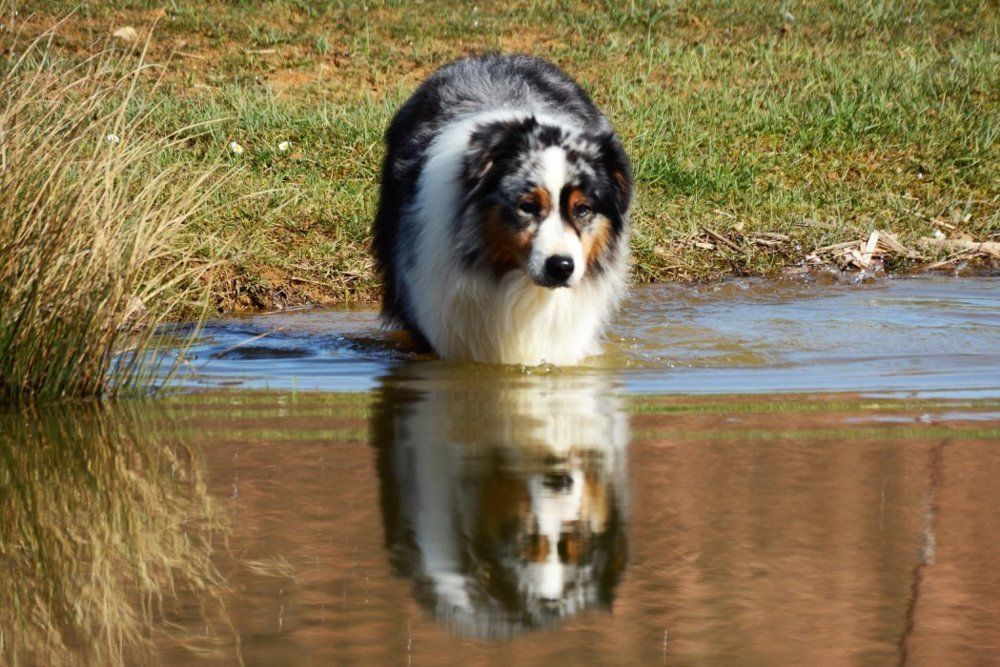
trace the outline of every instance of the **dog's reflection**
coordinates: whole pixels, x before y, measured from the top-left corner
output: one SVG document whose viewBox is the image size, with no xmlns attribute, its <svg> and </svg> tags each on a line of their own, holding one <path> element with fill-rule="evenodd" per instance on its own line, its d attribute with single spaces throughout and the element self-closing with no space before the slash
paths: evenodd
<svg viewBox="0 0 1000 667">
<path fill-rule="evenodd" d="M 628 420 L 608 378 L 595 375 L 524 375 L 509 371 L 488 371 L 433 362 L 409 364 L 383 381 L 372 423 L 379 470 L 387 547 L 395 571 L 414 579 L 417 600 L 460 633 L 478 636 L 505 636 L 526 628 L 539 627 L 591 607 L 609 608 L 626 560 L 625 516 L 626 496 L 625 451 L 628 440 Z"/>
</svg>

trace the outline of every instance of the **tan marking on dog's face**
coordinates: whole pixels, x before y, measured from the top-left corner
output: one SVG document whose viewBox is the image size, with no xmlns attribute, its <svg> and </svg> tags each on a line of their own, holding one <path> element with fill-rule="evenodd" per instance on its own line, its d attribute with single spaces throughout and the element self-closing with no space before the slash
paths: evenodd
<svg viewBox="0 0 1000 667">
<path fill-rule="evenodd" d="M 590 201 L 584 193 L 578 188 L 575 188 L 570 191 L 566 201 L 566 208 L 563 213 L 567 222 L 579 232 L 581 232 L 589 222 L 589 218 L 581 218 L 574 215 L 578 208 L 582 206 L 591 207 Z"/>
<path fill-rule="evenodd" d="M 545 219 L 551 211 L 552 207 L 552 200 L 549 191 L 543 187 L 539 186 L 518 198 L 519 205 L 525 202 L 533 203 L 538 206 L 539 212 L 538 219 Z"/>
<path fill-rule="evenodd" d="M 532 247 L 533 233 L 531 228 L 516 229 L 504 221 L 500 208 L 496 207 L 487 211 L 483 218 L 481 225 L 484 246 L 486 250 L 487 258 L 497 276 L 501 276 L 509 271 L 523 268 L 526 264 Z"/>
<path fill-rule="evenodd" d="M 584 490 L 582 512 L 582 517 L 586 520 L 593 531 L 599 533 L 603 532 L 606 528 L 610 511 L 611 498 L 607 486 L 599 474 L 593 471 L 586 471 L 584 479 Z"/>
<path fill-rule="evenodd" d="M 596 212 L 591 222 L 583 231 L 581 235 L 581 241 L 588 272 L 608 249 L 611 242 L 611 232 L 612 228 L 610 219 Z"/>
<path fill-rule="evenodd" d="M 610 245 L 612 228 L 610 220 L 593 209 L 593 205 L 585 193 L 578 188 L 573 188 L 566 198 L 566 208 L 563 212 L 564 217 L 569 225 L 579 234 L 587 270 L 590 270 Z M 582 210 L 586 211 L 586 215 L 577 215 Z"/>
<path fill-rule="evenodd" d="M 559 544 L 559 553 L 560 561 L 565 564 L 579 565 L 581 563 L 587 547 L 590 537 L 579 530 L 575 530 L 561 534 Z"/>
<path fill-rule="evenodd" d="M 573 188 L 566 198 L 566 208 L 564 215 L 569 225 L 573 227 L 580 236 L 585 261 L 588 270 L 595 264 L 603 253 L 608 249 L 611 238 L 611 223 L 609 219 L 594 210 L 591 202 L 585 193 L 578 188 Z M 576 214 L 582 209 L 590 211 L 582 216 Z"/>
<path fill-rule="evenodd" d="M 597 536 L 606 531 L 611 499 L 606 486 L 596 473 L 589 471 L 585 474 L 583 499 L 579 521 L 574 523 L 571 528 L 560 535 L 558 547 L 560 561 L 565 564 L 579 565 L 584 558 L 590 545 Z"/>
<path fill-rule="evenodd" d="M 478 513 L 479 518 L 478 535 L 494 545 L 511 538 L 511 531 L 516 530 L 517 549 L 518 557 L 522 562 L 539 563 L 546 561 L 553 547 L 547 536 L 537 533 L 532 529 L 536 522 L 531 510 L 527 487 L 522 478 L 500 472 L 487 478 L 483 484 Z"/>
</svg>

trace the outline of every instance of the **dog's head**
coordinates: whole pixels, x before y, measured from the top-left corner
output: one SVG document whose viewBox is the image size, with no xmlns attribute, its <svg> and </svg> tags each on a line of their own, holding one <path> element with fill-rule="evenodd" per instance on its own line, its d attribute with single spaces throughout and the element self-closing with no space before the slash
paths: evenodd
<svg viewBox="0 0 1000 667">
<path fill-rule="evenodd" d="M 513 271 L 523 271 L 538 285 L 551 288 L 576 286 L 587 275 L 599 274 L 621 254 L 631 196 L 631 174 L 628 158 L 613 132 L 580 132 L 532 117 L 482 124 L 470 135 L 470 149 L 463 171 L 466 193 L 465 208 L 477 229 L 477 247 L 466 255 L 471 262 L 484 261 L 498 276 Z"/>
</svg>

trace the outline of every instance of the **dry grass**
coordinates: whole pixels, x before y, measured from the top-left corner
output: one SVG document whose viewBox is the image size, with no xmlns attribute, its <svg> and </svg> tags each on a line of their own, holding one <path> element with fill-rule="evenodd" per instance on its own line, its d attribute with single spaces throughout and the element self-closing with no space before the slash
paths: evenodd
<svg viewBox="0 0 1000 667">
<path fill-rule="evenodd" d="M 109 396 L 148 389 L 154 378 L 155 327 L 169 313 L 204 300 L 206 263 L 197 259 L 197 245 L 185 239 L 186 226 L 203 208 L 219 184 L 212 167 L 161 163 L 163 154 L 199 130 L 192 126 L 171 134 L 152 128 L 148 120 L 155 107 L 146 103 L 143 90 L 150 73 L 142 58 L 105 51 L 80 61 L 62 61 L 51 51 L 52 32 L 46 33 L 0 63 L 0 271 L 0 401 L 85 396 Z"/>
</svg>

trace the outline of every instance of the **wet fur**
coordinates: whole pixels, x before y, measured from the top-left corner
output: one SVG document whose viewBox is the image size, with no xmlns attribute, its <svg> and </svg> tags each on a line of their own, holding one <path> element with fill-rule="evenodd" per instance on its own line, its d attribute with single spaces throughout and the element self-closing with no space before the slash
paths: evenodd
<svg viewBox="0 0 1000 667">
<path fill-rule="evenodd" d="M 387 131 L 379 208 L 373 230 L 373 249 L 383 283 L 383 314 L 389 323 L 401 326 L 443 357 L 492 363 L 573 364 L 598 351 L 601 332 L 624 294 L 628 271 L 628 210 L 632 193 L 629 161 L 609 124 L 578 85 L 550 63 L 525 56 L 489 55 L 452 62 L 427 79 L 399 111 Z M 539 284 L 546 253 L 552 251 L 578 257 L 569 287 L 552 288 Z M 529 220 L 518 207 L 527 199 L 537 204 L 539 215 Z M 585 218 L 573 218 L 578 209 L 592 212 Z"/>
</svg>

